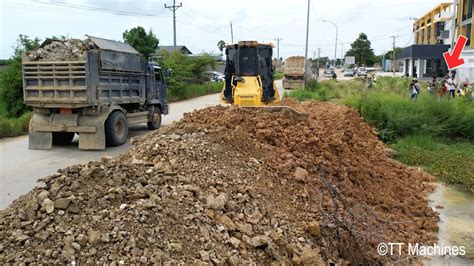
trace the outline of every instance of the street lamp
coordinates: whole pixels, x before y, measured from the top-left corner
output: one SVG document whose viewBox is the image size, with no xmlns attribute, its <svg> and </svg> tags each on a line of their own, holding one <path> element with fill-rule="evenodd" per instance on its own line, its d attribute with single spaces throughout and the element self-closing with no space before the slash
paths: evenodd
<svg viewBox="0 0 474 266">
<path fill-rule="evenodd" d="M 331 24 L 335 26 L 336 30 L 336 35 L 335 48 L 334 63 L 334 67 L 336 67 L 337 50 L 338 34 L 338 29 L 337 25 L 333 22 L 332 21 L 322 20 L 322 22 L 330 23 Z"/>
</svg>

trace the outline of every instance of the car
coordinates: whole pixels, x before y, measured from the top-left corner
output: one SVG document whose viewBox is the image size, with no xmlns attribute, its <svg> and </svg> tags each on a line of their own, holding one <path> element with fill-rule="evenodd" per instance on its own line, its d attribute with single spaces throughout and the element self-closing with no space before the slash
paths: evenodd
<svg viewBox="0 0 474 266">
<path fill-rule="evenodd" d="M 331 77 L 332 79 L 334 72 L 335 74 L 335 69 L 332 67 L 325 69 L 324 72 L 324 76 L 327 77 Z"/>
<path fill-rule="evenodd" d="M 354 72 L 353 70 L 349 68 L 350 69 L 345 69 L 344 72 L 344 77 L 352 77 L 354 76 Z"/>
<path fill-rule="evenodd" d="M 357 76 L 367 76 L 367 68 L 363 67 L 359 67 L 357 70 Z"/>
<path fill-rule="evenodd" d="M 225 80 L 225 75 L 222 73 L 215 71 L 208 71 L 204 73 L 207 77 L 207 80 L 213 82 L 224 82 Z"/>
</svg>

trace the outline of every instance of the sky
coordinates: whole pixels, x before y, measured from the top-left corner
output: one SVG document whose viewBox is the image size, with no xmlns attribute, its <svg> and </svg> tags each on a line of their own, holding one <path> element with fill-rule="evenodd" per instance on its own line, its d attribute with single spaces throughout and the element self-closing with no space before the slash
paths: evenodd
<svg viewBox="0 0 474 266">
<path fill-rule="evenodd" d="M 85 34 L 115 40 L 122 40 L 122 33 L 127 29 L 139 26 L 152 30 L 158 38 L 161 45 L 173 45 L 173 27 L 172 12 L 163 6 L 172 4 L 172 0 L 9 0 L 0 0 L 0 16 L 1 20 L 0 37 L 0 58 L 9 58 L 13 53 L 13 47 L 19 34 L 23 34 L 42 39 L 52 36 L 65 36 L 84 39 Z M 230 21 L 233 25 L 234 41 L 243 40 L 253 40 L 276 43 L 275 39 L 280 37 L 280 58 L 295 55 L 304 55 L 307 7 L 308 0 L 183 0 L 175 2 L 183 5 L 176 11 L 177 23 L 177 44 L 186 46 L 195 54 L 203 52 L 219 53 L 217 42 L 221 40 L 231 43 Z M 438 0 L 311 0 L 309 39 L 309 57 L 316 55 L 319 47 L 323 56 L 334 57 L 336 30 L 335 26 L 322 20 L 332 21 L 338 28 L 338 38 L 337 57 L 349 49 L 351 44 L 361 32 L 366 32 L 376 55 L 392 49 L 392 35 L 396 36 L 396 47 L 407 47 L 413 42 L 411 18 L 422 16 L 442 1 Z M 274 51 L 275 57 L 277 52 L 276 47 Z"/>
</svg>

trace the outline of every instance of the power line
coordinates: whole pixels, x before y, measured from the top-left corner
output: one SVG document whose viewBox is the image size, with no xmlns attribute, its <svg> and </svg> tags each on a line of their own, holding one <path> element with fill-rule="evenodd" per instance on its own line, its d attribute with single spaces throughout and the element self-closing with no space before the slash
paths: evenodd
<svg viewBox="0 0 474 266">
<path fill-rule="evenodd" d="M 182 3 L 179 4 L 179 6 L 176 5 L 175 0 L 173 0 L 173 5 L 171 6 L 167 6 L 169 5 L 164 4 L 164 7 L 170 9 L 173 13 L 173 30 L 174 36 L 173 34 L 174 40 L 173 51 L 176 51 L 176 45 L 177 47 L 176 38 L 176 10 L 181 7 L 182 7 Z"/>
</svg>

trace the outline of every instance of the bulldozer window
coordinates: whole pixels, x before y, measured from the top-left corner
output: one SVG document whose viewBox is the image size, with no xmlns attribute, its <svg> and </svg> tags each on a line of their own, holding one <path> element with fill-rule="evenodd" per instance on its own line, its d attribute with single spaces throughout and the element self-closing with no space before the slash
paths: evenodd
<svg viewBox="0 0 474 266">
<path fill-rule="evenodd" d="M 240 76 L 253 76 L 258 75 L 258 70 L 257 66 L 258 58 L 257 48 L 253 47 L 246 47 L 244 48 L 240 48 L 239 61 Z"/>
</svg>

